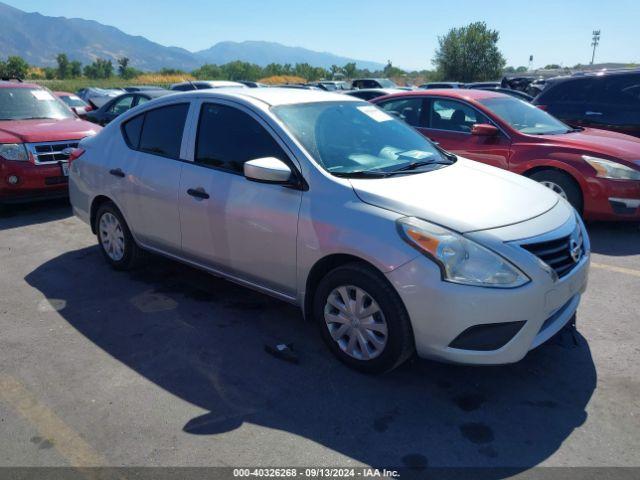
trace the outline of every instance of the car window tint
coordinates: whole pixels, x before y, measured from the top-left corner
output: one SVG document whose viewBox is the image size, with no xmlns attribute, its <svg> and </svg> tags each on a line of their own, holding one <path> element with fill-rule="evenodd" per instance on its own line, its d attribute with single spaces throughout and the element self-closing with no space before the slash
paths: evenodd
<svg viewBox="0 0 640 480">
<path fill-rule="evenodd" d="M 126 143 L 132 148 L 137 149 L 139 145 L 140 141 L 140 137 L 144 120 L 144 115 L 139 115 L 123 124 L 123 133 Z"/>
<path fill-rule="evenodd" d="M 466 104 L 456 101 L 440 99 L 433 99 L 430 113 L 429 124 L 430 128 L 461 132 L 470 133 L 473 125 L 483 123 L 491 123 L 484 115 Z"/>
<path fill-rule="evenodd" d="M 568 81 L 561 82 L 554 87 L 544 90 L 540 97 L 540 101 L 545 102 L 583 102 L 593 99 L 597 83 L 593 79 L 585 78 Z"/>
<path fill-rule="evenodd" d="M 222 105 L 206 104 L 202 107 L 198 128 L 195 163 L 212 166 L 239 173 L 243 172 L 244 162 L 251 160 L 266 157 L 276 157 L 286 162 L 286 156 L 275 140 L 265 128 L 249 115 L 235 108 Z"/>
<path fill-rule="evenodd" d="M 380 104 L 381 108 L 387 112 L 403 120 L 410 125 L 416 127 L 421 126 L 423 99 L 415 97 L 417 98 L 403 98 L 394 100 L 390 100 Z"/>
<path fill-rule="evenodd" d="M 604 79 L 602 87 L 601 96 L 598 103 L 602 103 L 628 106 L 633 105 L 637 106 L 640 105 L 640 75 L 613 75 Z"/>
<path fill-rule="evenodd" d="M 137 105 L 141 105 L 150 101 L 150 99 L 146 97 L 142 96 L 138 96 L 138 100 Z"/>
<path fill-rule="evenodd" d="M 133 101 L 134 97 L 133 95 L 128 95 L 118 99 L 117 99 L 109 109 L 109 112 L 119 115 L 129 110 L 132 106 Z"/>
<path fill-rule="evenodd" d="M 183 132 L 186 118 L 188 112 L 189 104 L 179 104 L 159 108 L 146 112 L 140 143 L 140 150 L 150 153 L 175 158 L 179 158 Z"/>
</svg>

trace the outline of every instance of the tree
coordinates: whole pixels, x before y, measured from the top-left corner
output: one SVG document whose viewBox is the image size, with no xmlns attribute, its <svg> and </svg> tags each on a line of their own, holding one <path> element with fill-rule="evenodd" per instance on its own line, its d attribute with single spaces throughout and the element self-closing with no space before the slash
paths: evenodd
<svg viewBox="0 0 640 480">
<path fill-rule="evenodd" d="M 357 67 L 355 62 L 352 62 L 345 64 L 343 68 L 341 69 L 344 71 L 346 78 L 353 79 L 356 75 Z"/>
<path fill-rule="evenodd" d="M 55 68 L 51 67 L 44 67 L 43 71 L 46 79 L 49 80 L 55 79 L 57 74 L 57 70 Z"/>
<path fill-rule="evenodd" d="M 61 53 L 56 56 L 57 66 L 57 77 L 60 79 L 65 79 L 69 78 L 71 74 L 70 63 L 68 58 L 66 54 Z"/>
<path fill-rule="evenodd" d="M 222 72 L 219 66 L 214 64 L 205 64 L 198 69 L 193 71 L 192 74 L 196 79 L 207 80 L 213 80 L 222 78 Z"/>
<path fill-rule="evenodd" d="M 383 72 L 384 77 L 389 78 L 395 77 L 399 77 L 405 75 L 406 72 L 398 68 L 393 66 L 391 60 L 388 60 L 387 64 L 384 69 Z"/>
<path fill-rule="evenodd" d="M 560 65 L 556 64 L 549 64 L 544 67 L 544 69 L 561 69 L 562 67 Z"/>
<path fill-rule="evenodd" d="M 524 66 L 518 66 L 515 71 L 517 72 L 515 73 L 523 73 L 528 71 L 528 68 Z"/>
<path fill-rule="evenodd" d="M 128 57 L 122 57 L 117 59 L 118 67 L 118 73 L 120 77 L 125 77 L 128 67 L 130 60 Z"/>
<path fill-rule="evenodd" d="M 113 74 L 114 67 L 111 61 L 98 58 L 91 64 L 84 67 L 84 74 L 87 78 L 94 79 L 106 79 L 110 78 Z"/>
<path fill-rule="evenodd" d="M 73 78 L 77 78 L 82 76 L 82 66 L 81 62 L 77 61 L 72 61 L 70 64 L 70 76 Z"/>
<path fill-rule="evenodd" d="M 25 60 L 18 56 L 9 56 L 6 62 L 0 62 L 0 77 L 17 78 L 22 79 L 26 77 L 28 73 L 29 67 L 28 63 Z"/>
<path fill-rule="evenodd" d="M 499 38 L 499 32 L 488 29 L 485 22 L 475 22 L 466 26 L 452 29 L 444 36 L 438 38 L 439 47 L 436 51 L 433 63 L 437 68 L 439 73 L 444 79 L 465 82 L 483 81 L 490 80 L 500 77 L 506 62 L 497 45 Z"/>
</svg>

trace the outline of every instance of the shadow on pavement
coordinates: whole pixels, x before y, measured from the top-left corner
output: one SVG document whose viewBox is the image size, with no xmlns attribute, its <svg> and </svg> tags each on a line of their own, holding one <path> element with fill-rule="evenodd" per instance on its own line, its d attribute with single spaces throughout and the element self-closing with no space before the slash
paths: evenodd
<svg viewBox="0 0 640 480">
<path fill-rule="evenodd" d="M 0 231 L 32 225 L 50 222 L 67 218 L 72 216 L 72 209 L 67 199 L 55 199 L 53 200 L 43 201 L 12 205 L 0 205 Z"/>
<path fill-rule="evenodd" d="M 208 411 L 205 415 L 185 420 L 184 431 L 194 435 L 215 435 L 232 430 L 248 422 L 302 436 L 358 461 L 378 467 L 403 467 L 420 471 L 427 467 L 514 467 L 521 471 L 537 465 L 554 453 L 570 434 L 586 420 L 586 407 L 596 386 L 596 372 L 587 342 L 582 336 L 565 331 L 517 364 L 500 367 L 462 367 L 417 360 L 389 374 L 377 377 L 361 375 L 342 366 L 326 351 L 312 324 L 304 322 L 297 308 L 182 265 L 153 256 L 147 266 L 133 273 L 114 272 L 105 264 L 96 246 L 58 256 L 30 273 L 25 280 L 48 298 L 67 300 L 59 314 L 90 341 L 161 388 Z M 276 342 L 293 343 L 300 357 L 300 366 L 276 359 L 264 352 L 264 345 Z M 59 271 L 71 272 L 64 283 L 59 280 Z"/>
<path fill-rule="evenodd" d="M 591 242 L 592 251 L 595 253 L 613 256 L 626 256 L 640 253 L 640 223 L 610 222 L 604 222 L 598 223 L 594 222 L 587 225 L 587 228 Z"/>
</svg>

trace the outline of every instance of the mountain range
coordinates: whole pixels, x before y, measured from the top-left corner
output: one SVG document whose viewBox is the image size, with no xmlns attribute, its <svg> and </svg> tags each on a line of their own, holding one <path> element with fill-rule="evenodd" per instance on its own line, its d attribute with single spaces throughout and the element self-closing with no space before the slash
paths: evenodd
<svg viewBox="0 0 640 480">
<path fill-rule="evenodd" d="M 77 18 L 54 17 L 24 11 L 0 2 L 0 56 L 4 59 L 12 55 L 22 56 L 30 64 L 41 66 L 54 66 L 56 55 L 66 53 L 71 60 L 78 60 L 85 64 L 93 62 L 97 57 L 115 61 L 121 57 L 129 57 L 131 66 L 146 71 L 158 70 L 164 67 L 190 71 L 206 63 L 221 64 L 236 60 L 254 63 L 263 67 L 270 63 L 308 63 L 314 66 L 328 68 L 334 64 L 341 66 L 354 61 L 360 69 L 379 70 L 385 66 L 375 62 L 358 60 L 327 53 L 265 41 L 221 42 L 205 50 L 193 52 L 177 47 L 168 47 L 151 41 L 141 36 L 130 35 L 112 26 L 107 26 L 95 21 Z"/>
</svg>

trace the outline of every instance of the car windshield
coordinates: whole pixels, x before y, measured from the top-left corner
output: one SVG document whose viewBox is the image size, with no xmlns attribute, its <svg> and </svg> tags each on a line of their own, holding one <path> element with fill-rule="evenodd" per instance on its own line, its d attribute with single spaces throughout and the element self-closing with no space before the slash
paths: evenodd
<svg viewBox="0 0 640 480">
<path fill-rule="evenodd" d="M 421 135 L 403 122 L 389 115 L 371 104 L 364 102 L 336 101 L 276 106 L 271 109 L 274 113 L 320 165 L 332 174 L 347 176 L 368 173 L 374 175 L 385 175 L 391 172 L 410 171 L 425 171 L 421 167 L 448 165 L 453 161 Z"/>
<path fill-rule="evenodd" d="M 43 89 L 19 88 L 0 88 L 0 120 L 55 119 L 75 118 L 73 112 L 47 90 Z"/>
<path fill-rule="evenodd" d="M 514 97 L 496 97 L 479 100 L 485 106 L 504 121 L 520 132 L 527 134 L 543 135 L 562 134 L 572 131 L 570 127 L 555 118 L 549 114 L 531 104 L 515 98 Z"/>
</svg>

